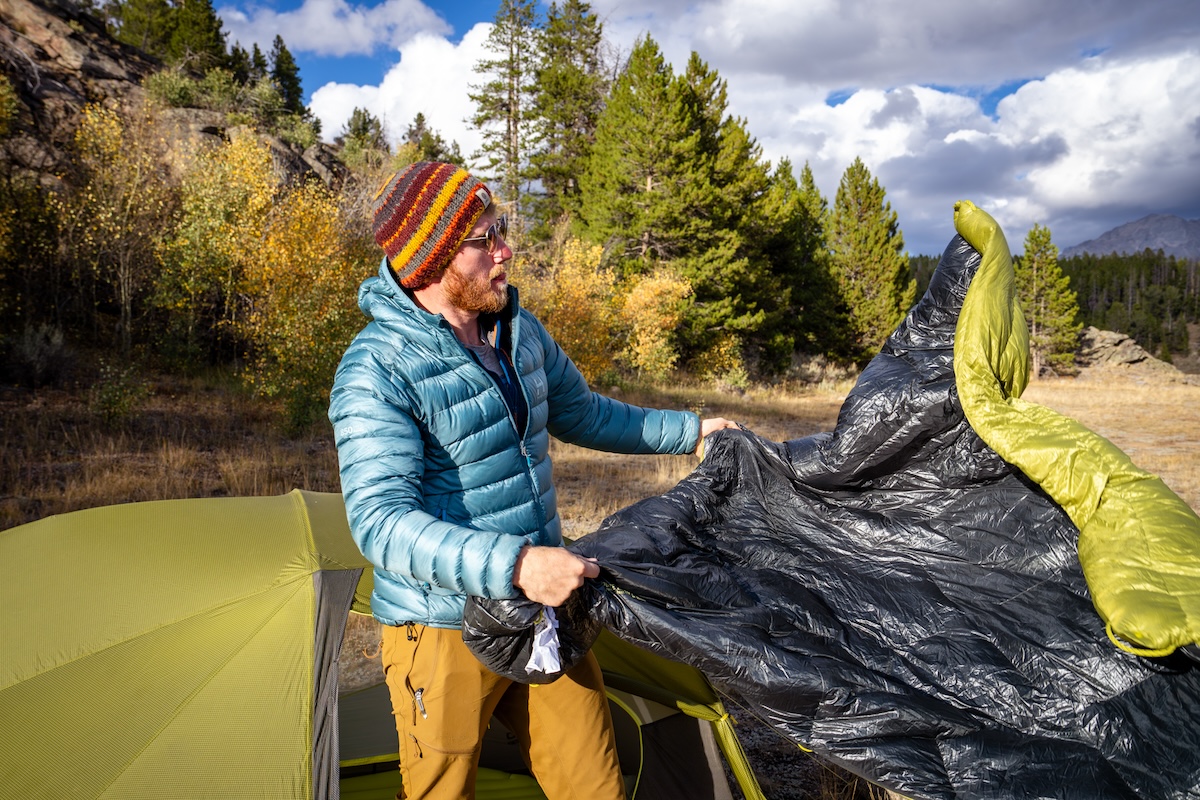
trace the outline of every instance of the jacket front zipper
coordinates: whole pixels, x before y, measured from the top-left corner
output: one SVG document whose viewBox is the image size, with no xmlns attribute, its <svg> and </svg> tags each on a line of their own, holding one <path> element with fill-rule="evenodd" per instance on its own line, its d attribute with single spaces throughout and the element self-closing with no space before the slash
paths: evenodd
<svg viewBox="0 0 1200 800">
<path fill-rule="evenodd" d="M 545 530 L 547 520 L 531 456 L 526 445 L 524 432 L 520 430 L 513 410 L 504 398 L 504 393 L 497 379 L 456 336 L 455 340 L 468 358 L 485 376 L 500 395 L 508 418 L 518 441 L 519 451 L 525 462 L 525 473 L 538 515 L 540 529 Z M 507 357 L 513 372 L 512 378 L 528 410 L 530 407 L 529 398 L 524 385 L 517 360 L 518 346 L 516 319 L 514 319 L 510 345 L 513 356 Z M 493 346 L 497 351 L 497 359 L 500 360 L 501 369 L 505 369 L 504 356 L 499 347 Z M 501 337 L 498 330 L 496 338 L 499 343 Z M 527 417 L 526 429 L 529 423 Z M 501 325 L 498 319 L 497 326 Z"/>
</svg>

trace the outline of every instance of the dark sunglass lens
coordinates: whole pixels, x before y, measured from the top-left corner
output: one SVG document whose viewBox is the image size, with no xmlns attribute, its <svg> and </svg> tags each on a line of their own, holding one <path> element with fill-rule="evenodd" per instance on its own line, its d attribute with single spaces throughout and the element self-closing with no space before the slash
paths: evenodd
<svg viewBox="0 0 1200 800">
<path fill-rule="evenodd" d="M 489 253 L 494 253 L 498 243 L 498 238 L 506 237 L 508 228 L 507 221 L 507 215 L 501 215 L 496 222 L 489 226 L 485 233 L 486 244 Z"/>
</svg>

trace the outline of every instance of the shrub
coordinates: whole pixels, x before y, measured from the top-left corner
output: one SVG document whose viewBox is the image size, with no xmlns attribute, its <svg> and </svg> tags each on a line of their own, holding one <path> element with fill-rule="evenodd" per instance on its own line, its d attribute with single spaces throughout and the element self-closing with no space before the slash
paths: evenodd
<svg viewBox="0 0 1200 800">
<path fill-rule="evenodd" d="M 302 430 L 324 414 L 337 364 L 350 341 L 364 321 L 357 307 L 357 289 L 374 257 L 373 243 L 349 237 L 337 200 L 322 184 L 312 182 L 292 190 L 273 206 L 266 221 L 260 251 L 245 264 L 244 290 L 250 300 L 248 313 L 238 327 L 252 347 L 251 369 L 246 377 L 262 394 L 283 398 L 291 430 Z"/>
<path fill-rule="evenodd" d="M 230 112 L 242 108 L 244 89 L 235 80 L 233 74 L 225 69 L 213 68 L 206 72 L 203 79 L 197 84 L 201 103 L 206 108 L 221 112 Z"/>
<path fill-rule="evenodd" d="M 10 355 L 10 364 L 16 380 L 23 385 L 33 388 L 51 385 L 62 385 L 67 383 L 74 366 L 74 354 L 65 342 L 64 332 L 56 326 L 43 324 L 36 326 L 27 326 L 14 343 Z"/>
<path fill-rule="evenodd" d="M 538 271 L 514 275 L 514 281 L 521 281 L 522 301 L 540 319 L 557 342 L 570 357 L 589 382 L 594 382 L 612 371 L 615 332 L 619 326 L 613 302 L 613 281 L 610 273 L 601 269 L 602 246 L 589 245 L 573 238 L 559 237 L 551 246 L 546 258 L 547 264 Z"/>
<path fill-rule="evenodd" d="M 231 111 L 226 114 L 226 124 L 228 127 L 247 126 L 254 126 L 256 122 L 255 116 L 245 111 Z"/>
<path fill-rule="evenodd" d="M 138 375 L 136 368 L 132 365 L 119 366 L 106 362 L 101 362 L 99 380 L 89 389 L 89 407 L 109 424 L 114 424 L 125 421 L 137 411 L 151 392 L 149 383 Z"/>
<path fill-rule="evenodd" d="M 181 218 L 174 234 L 159 245 L 154 303 L 168 314 L 168 330 L 182 340 L 179 352 L 196 352 L 201 337 L 216 329 L 231 335 L 243 309 L 239 304 L 246 265 L 258 257 L 275 190 L 270 150 L 254 136 L 242 136 L 200 156 L 183 180 Z"/>
<path fill-rule="evenodd" d="M 172 69 L 164 69 L 146 77 L 142 85 L 150 98 L 162 105 L 170 107 L 195 107 L 199 105 L 202 94 L 197 82 L 180 70 Z"/>
<path fill-rule="evenodd" d="M 250 112 L 260 121 L 273 121 L 283 113 L 284 105 L 284 100 L 276 85 L 268 80 L 260 80 L 250 86 L 245 95 L 246 111 Z"/>
<path fill-rule="evenodd" d="M 304 149 L 315 145 L 319 140 L 319 131 L 317 125 L 314 121 L 296 114 L 286 114 L 279 118 L 275 126 L 277 135 L 284 141 Z"/>
<path fill-rule="evenodd" d="M 674 368 L 679 355 L 671 336 L 685 315 L 693 291 L 690 283 L 667 267 L 660 267 L 651 273 L 633 278 L 627 287 L 622 307 L 622 316 L 629 328 L 629 338 L 621 358 L 644 376 L 654 380 L 664 380 Z"/>
<path fill-rule="evenodd" d="M 708 350 L 699 362 L 706 367 L 702 377 L 712 382 L 720 389 L 743 392 L 749 387 L 749 374 L 744 362 L 740 337 L 730 332 L 723 332 L 712 347 Z"/>
</svg>

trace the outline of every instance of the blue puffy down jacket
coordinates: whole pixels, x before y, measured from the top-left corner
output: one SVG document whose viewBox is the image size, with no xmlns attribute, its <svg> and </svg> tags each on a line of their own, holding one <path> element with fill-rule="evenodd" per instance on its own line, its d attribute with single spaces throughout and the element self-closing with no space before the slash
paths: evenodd
<svg viewBox="0 0 1200 800">
<path fill-rule="evenodd" d="M 501 599 L 519 595 L 511 580 L 518 552 L 526 545 L 561 545 L 562 539 L 548 454 L 550 434 L 569 443 L 615 452 L 683 454 L 696 448 L 700 419 L 693 413 L 639 408 L 592 393 L 576 367 L 532 314 L 519 310 L 516 289 L 510 289 L 510 303 L 495 324 L 513 359 L 529 411 L 526 430 L 519 433 L 494 378 L 460 345 L 447 321 L 420 308 L 394 281 L 384 261 L 378 275 L 362 283 L 358 305 L 371 320 L 350 344 L 336 372 L 329 411 L 339 455 L 341 482 L 351 533 L 366 558 L 375 565 L 372 612 L 385 625 L 415 624 L 459 628 L 466 594 Z"/>
</svg>

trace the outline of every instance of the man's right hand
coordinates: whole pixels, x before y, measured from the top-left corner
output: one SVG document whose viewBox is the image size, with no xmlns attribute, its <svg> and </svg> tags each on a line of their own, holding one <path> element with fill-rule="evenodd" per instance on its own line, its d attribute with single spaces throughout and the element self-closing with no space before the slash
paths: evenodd
<svg viewBox="0 0 1200 800">
<path fill-rule="evenodd" d="M 527 546 L 520 550 L 513 573 L 513 584 L 522 590 L 530 600 L 554 607 L 561 606 L 569 597 L 573 591 L 583 585 L 585 579 L 599 577 L 599 566 L 594 560 L 583 558 L 561 547 Z"/>
</svg>

